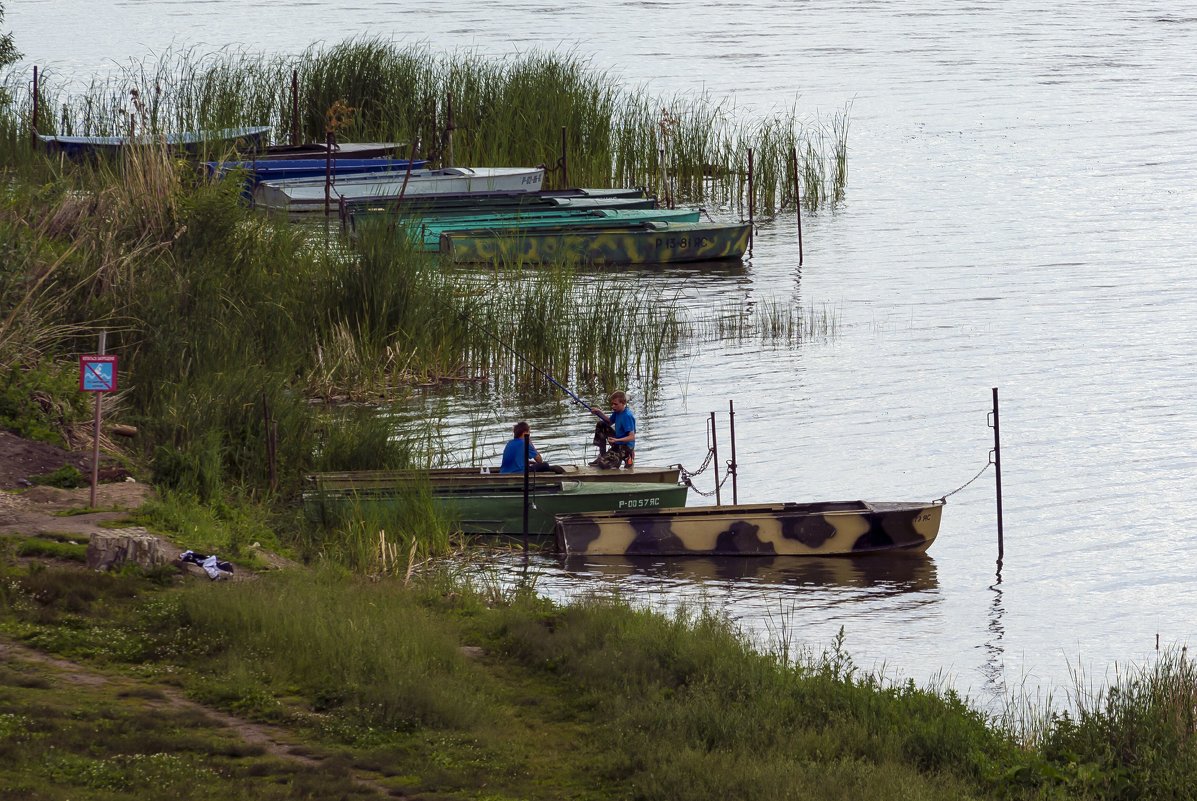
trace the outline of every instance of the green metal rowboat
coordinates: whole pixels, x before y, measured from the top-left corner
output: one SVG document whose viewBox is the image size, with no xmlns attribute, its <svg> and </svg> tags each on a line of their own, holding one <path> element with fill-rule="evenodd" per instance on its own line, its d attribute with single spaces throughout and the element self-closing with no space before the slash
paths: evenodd
<svg viewBox="0 0 1197 801">
<path fill-rule="evenodd" d="M 441 235 L 440 252 L 456 263 L 534 264 L 539 263 L 568 263 L 598 265 L 652 264 L 741 259 L 749 242 L 750 224 L 733 224 L 649 222 L 630 227 L 526 230 L 514 236 L 497 231 L 447 231 Z"/>
<path fill-rule="evenodd" d="M 685 506 L 687 489 L 685 485 L 648 482 L 580 481 L 554 476 L 555 481 L 537 483 L 529 488 L 529 534 L 545 535 L 552 533 L 557 515 L 624 510 L 644 510 Z M 442 513 L 467 534 L 518 534 L 523 532 L 524 496 L 522 481 L 491 485 L 448 485 L 432 488 L 431 497 Z M 386 489 L 362 489 L 358 490 L 333 490 L 305 495 L 305 507 L 315 519 L 330 520 L 345 516 L 356 508 L 398 506 L 409 498 L 405 493 Z"/>
<path fill-rule="evenodd" d="M 416 232 L 416 239 L 425 251 L 432 252 L 439 250 L 442 234 L 453 232 L 460 232 L 480 236 L 520 238 L 535 231 L 564 231 L 579 228 L 619 229 L 640 227 L 649 222 L 672 223 L 698 223 L 700 215 L 700 209 L 591 209 L 573 210 L 567 209 L 545 210 L 530 209 L 514 213 L 487 213 L 438 217 L 409 222 L 408 229 Z"/>
<path fill-rule="evenodd" d="M 498 465 L 479 467 L 449 467 L 424 470 L 375 470 L 314 473 L 305 477 L 305 492 L 315 492 L 341 490 L 387 490 L 398 491 L 406 487 L 425 484 L 433 489 L 448 486 L 492 486 L 523 483 L 523 473 L 500 473 Z M 531 473 L 529 479 L 533 486 L 556 484 L 565 479 L 592 482 L 650 483 L 677 484 L 680 479 L 680 464 L 664 467 L 643 466 L 634 468 L 604 469 L 583 465 L 562 465 L 563 473 Z"/>
</svg>

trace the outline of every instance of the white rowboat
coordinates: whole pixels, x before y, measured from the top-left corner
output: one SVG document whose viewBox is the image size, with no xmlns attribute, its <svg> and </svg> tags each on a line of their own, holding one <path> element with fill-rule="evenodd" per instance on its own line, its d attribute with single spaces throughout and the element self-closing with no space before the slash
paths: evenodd
<svg viewBox="0 0 1197 801">
<path fill-rule="evenodd" d="M 427 169 L 374 173 L 350 173 L 333 176 L 328 197 L 335 208 L 343 197 L 348 203 L 377 199 L 434 195 L 507 192 L 536 192 L 543 187 L 544 167 L 481 167 L 475 168 L 451 167 L 432 170 Z M 255 205 L 265 209 L 297 213 L 324 210 L 326 195 L 325 177 L 262 181 L 254 190 Z"/>
</svg>

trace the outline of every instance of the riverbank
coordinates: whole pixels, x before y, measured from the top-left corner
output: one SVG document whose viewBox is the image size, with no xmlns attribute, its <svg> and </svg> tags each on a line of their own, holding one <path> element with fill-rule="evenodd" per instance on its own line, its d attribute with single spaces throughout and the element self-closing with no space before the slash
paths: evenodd
<svg viewBox="0 0 1197 801">
<path fill-rule="evenodd" d="M 0 595 L 0 797 L 25 799 L 208 798 L 678 799 L 831 797 L 844 799 L 1077 798 L 1091 799 L 1186 798 L 1196 776 L 1192 737 L 1194 671 L 1183 655 L 1126 681 L 1101 703 L 1052 721 L 1031 743 L 999 721 L 987 719 L 950 691 L 892 683 L 859 670 L 838 643 L 792 664 L 779 653 L 756 652 L 725 618 L 695 609 L 670 619 L 608 597 L 559 608 L 536 596 L 534 578 L 509 589 L 490 579 L 479 555 L 467 571 L 460 560 L 427 564 L 404 580 L 373 581 L 326 569 L 270 571 L 236 583 L 182 577 L 173 570 L 95 574 L 61 554 L 16 563 L 6 539 Z"/>
</svg>

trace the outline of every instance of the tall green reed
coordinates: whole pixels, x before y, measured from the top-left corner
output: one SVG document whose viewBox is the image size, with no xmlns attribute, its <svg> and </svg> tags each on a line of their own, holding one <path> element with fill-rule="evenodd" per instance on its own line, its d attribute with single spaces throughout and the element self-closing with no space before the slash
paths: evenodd
<svg viewBox="0 0 1197 801">
<path fill-rule="evenodd" d="M 344 139 L 405 141 L 423 156 L 445 164 L 546 164 L 555 171 L 561 161 L 563 128 L 570 185 L 645 185 L 679 201 L 710 202 L 744 210 L 747 204 L 747 152 L 754 150 L 754 207 L 763 215 L 793 204 L 795 179 L 801 176 L 803 201 L 812 209 L 839 199 L 846 179 L 847 107 L 827 121 L 800 119 L 796 108 L 759 114 L 705 93 L 657 97 L 643 88 L 621 87 L 613 76 L 593 68 L 575 53 L 530 52 L 513 58 L 492 61 L 473 51 L 435 52 L 423 45 L 403 46 L 368 37 L 310 49 L 296 56 L 269 56 L 231 49 L 206 54 L 192 50 L 170 51 L 151 61 L 133 61 L 120 73 L 97 80 L 82 92 L 70 91 L 49 75 L 43 108 L 55 109 L 41 129 L 74 134 L 126 134 L 143 126 L 131 109 L 130 89 L 138 90 L 152 132 L 270 124 L 277 141 L 288 141 L 293 127 L 291 74 L 297 75 L 300 138 L 323 141 L 327 131 L 326 113 L 338 100 L 355 109 L 350 122 L 338 135 Z M 27 115 L 12 116 L 15 147 L 28 132 Z M 566 175 L 560 170 L 550 173 L 550 185 L 563 185 Z M 800 176 L 795 176 L 789 160 L 796 151 Z"/>
</svg>

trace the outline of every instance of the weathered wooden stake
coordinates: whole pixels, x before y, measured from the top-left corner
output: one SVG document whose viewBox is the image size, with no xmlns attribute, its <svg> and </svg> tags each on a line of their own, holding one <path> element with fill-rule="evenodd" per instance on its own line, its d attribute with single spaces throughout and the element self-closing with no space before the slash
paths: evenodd
<svg viewBox="0 0 1197 801">
<path fill-rule="evenodd" d="M 100 443 L 103 391 L 94 392 L 95 398 L 93 437 L 92 468 L 89 506 L 94 509 L 97 504 L 97 492 L 100 452 Z M 103 356 L 106 352 L 106 330 L 101 329 L 99 336 L 98 354 Z"/>
<path fill-rule="evenodd" d="M 38 146 L 38 139 L 37 135 L 40 91 L 39 90 L 39 71 L 37 66 L 33 66 L 32 105 L 31 136 L 31 148 L 36 151 Z"/>
<path fill-rule="evenodd" d="M 292 145 L 300 145 L 300 127 L 299 110 L 298 87 L 298 71 L 293 68 L 292 75 L 291 95 L 292 115 L 292 127 L 290 140 Z"/>
<path fill-rule="evenodd" d="M 996 477 L 996 498 L 998 533 L 998 564 L 1000 568 L 1004 555 L 1003 505 L 1001 479 L 999 412 L 998 387 L 992 387 L 992 394 L 993 398 L 992 423 L 994 434 L 994 461 Z"/>
<path fill-rule="evenodd" d="M 566 126 L 561 126 L 561 188 L 566 189 L 570 188 L 568 173 L 567 138 L 567 130 Z"/>
<path fill-rule="evenodd" d="M 801 267 L 803 263 L 803 239 L 802 230 L 800 181 L 799 177 L 796 147 L 792 147 L 792 166 L 794 177 L 794 184 L 796 211 L 799 254 L 799 266 Z"/>
<path fill-rule="evenodd" d="M 750 227 L 750 232 L 748 246 L 748 252 L 750 257 L 752 256 L 754 233 L 754 150 L 749 147 L 748 154 L 748 215 Z"/>
</svg>

